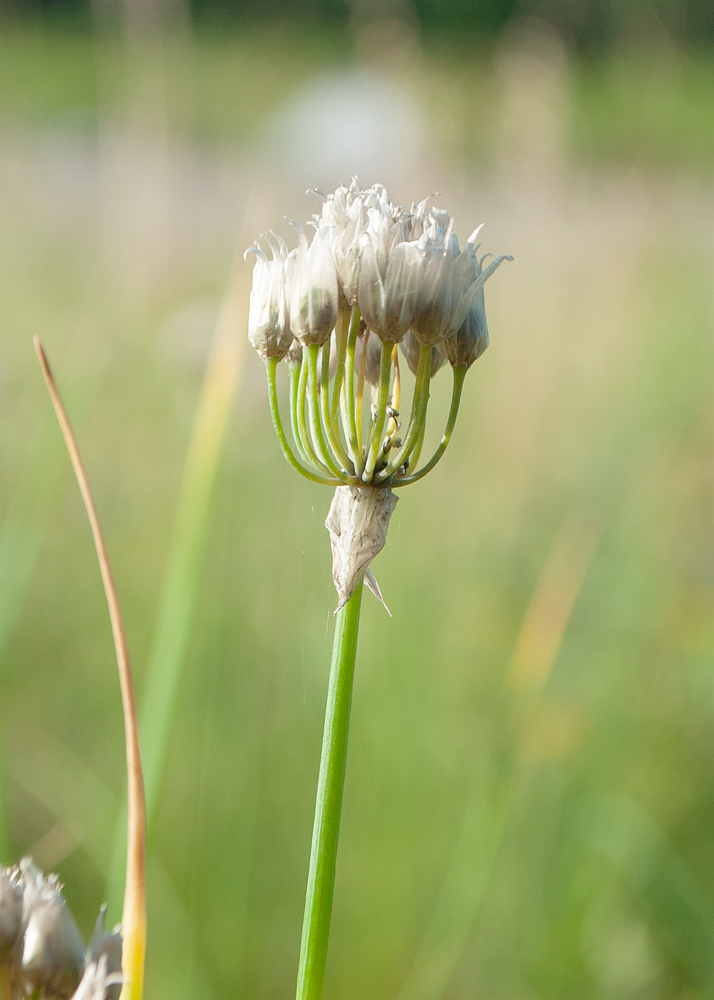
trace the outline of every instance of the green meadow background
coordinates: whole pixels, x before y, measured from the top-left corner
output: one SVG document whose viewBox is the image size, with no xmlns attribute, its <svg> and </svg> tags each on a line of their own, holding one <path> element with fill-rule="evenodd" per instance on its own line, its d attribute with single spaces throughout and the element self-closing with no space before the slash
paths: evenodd
<svg viewBox="0 0 714 1000">
<path fill-rule="evenodd" d="M 425 32 L 397 5 L 354 22 L 310 26 L 287 18 L 194 27 L 179 16 L 161 31 L 127 3 L 123 29 L 95 9 L 94 28 L 15 12 L 0 24 L 0 841 L 5 865 L 28 853 L 60 878 L 86 940 L 104 898 L 114 919 L 121 913 L 123 730 L 111 632 L 89 529 L 33 351 L 32 335 L 43 338 L 77 433 L 115 572 L 136 674 L 149 800 L 147 1000 L 283 1000 L 294 991 L 335 602 L 326 530 L 330 490 L 299 479 L 282 460 L 270 425 L 262 364 L 245 346 L 250 267 L 241 253 L 267 227 L 290 234 L 283 216 L 305 220 L 318 206 L 307 187 L 329 188 L 355 173 L 407 204 L 438 190 L 462 240 L 483 221 L 483 249 L 514 254 L 486 286 L 492 347 L 470 372 L 453 442 L 437 471 L 401 493 L 386 547 L 373 567 L 393 616 L 364 596 L 326 994 L 332 1000 L 706 1000 L 714 999 L 714 761 L 712 415 L 714 272 L 714 53 L 672 38 L 657 18 L 599 50 L 581 50 L 545 21 L 514 18 L 486 39 Z M 448 403 L 448 374 L 433 384 L 432 437 L 438 439 Z"/>
</svg>

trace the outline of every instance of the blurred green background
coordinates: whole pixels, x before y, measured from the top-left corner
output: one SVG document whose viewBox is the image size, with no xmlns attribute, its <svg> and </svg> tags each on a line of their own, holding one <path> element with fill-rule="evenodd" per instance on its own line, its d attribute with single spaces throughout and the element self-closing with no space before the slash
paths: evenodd
<svg viewBox="0 0 714 1000">
<path fill-rule="evenodd" d="M 335 601 L 324 521 L 331 495 L 290 472 L 272 436 L 261 362 L 243 350 L 250 272 L 240 253 L 262 231 L 317 210 L 307 187 L 330 188 L 355 173 L 405 204 L 438 190 L 463 239 L 482 221 L 484 249 L 515 255 L 487 285 L 492 346 L 471 372 L 453 442 L 438 470 L 403 493 L 375 571 L 394 618 L 366 596 L 363 612 L 326 996 L 348 1000 L 696 1000 L 714 997 L 714 762 L 712 418 L 714 233 L 714 17 L 711 3 L 565 4 L 363 2 L 257 6 L 212 2 L 43 3 L 5 7 L 0 34 L 0 697 L 3 863 L 27 853 L 60 876 L 86 939 L 104 897 L 118 919 L 116 832 L 124 798 L 123 725 L 109 623 L 87 522 L 31 347 L 32 334 L 43 337 L 77 432 L 112 558 L 136 672 L 151 796 L 147 1000 L 283 999 L 294 990 Z M 434 438 L 448 403 L 448 376 L 434 380 Z"/>
</svg>

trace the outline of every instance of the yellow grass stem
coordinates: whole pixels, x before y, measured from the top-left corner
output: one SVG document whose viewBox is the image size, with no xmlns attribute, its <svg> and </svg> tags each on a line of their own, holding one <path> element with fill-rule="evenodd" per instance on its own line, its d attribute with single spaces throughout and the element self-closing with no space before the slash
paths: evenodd
<svg viewBox="0 0 714 1000">
<path fill-rule="evenodd" d="M 128 788 L 127 860 L 122 929 L 123 941 L 122 970 L 124 980 L 120 1000 L 142 1000 L 146 937 L 146 813 L 135 694 L 124 624 L 107 552 L 89 485 L 74 435 L 40 340 L 35 336 L 34 342 L 48 390 L 59 422 L 89 519 L 108 605 L 118 665 L 124 715 Z"/>
</svg>

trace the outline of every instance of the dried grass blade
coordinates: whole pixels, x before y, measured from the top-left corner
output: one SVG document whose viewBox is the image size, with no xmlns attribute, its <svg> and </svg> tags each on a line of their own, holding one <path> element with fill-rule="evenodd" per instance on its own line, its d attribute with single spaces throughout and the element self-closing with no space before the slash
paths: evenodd
<svg viewBox="0 0 714 1000">
<path fill-rule="evenodd" d="M 91 492 L 74 435 L 41 342 L 36 336 L 34 344 L 86 509 L 93 536 L 108 605 L 118 665 L 124 714 L 128 784 L 128 847 L 122 931 L 123 937 L 123 973 L 125 980 L 120 1000 L 142 1000 L 146 931 L 146 902 L 145 879 L 146 857 L 146 815 L 135 694 L 124 625 L 109 560 Z"/>
</svg>

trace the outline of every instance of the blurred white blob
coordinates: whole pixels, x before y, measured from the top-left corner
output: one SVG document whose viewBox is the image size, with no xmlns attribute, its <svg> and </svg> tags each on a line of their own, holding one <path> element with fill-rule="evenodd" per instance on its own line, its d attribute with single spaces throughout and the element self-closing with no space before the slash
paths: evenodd
<svg viewBox="0 0 714 1000">
<path fill-rule="evenodd" d="M 426 125 L 420 106 L 404 87 L 387 75 L 369 67 L 351 67 L 345 70 L 316 77 L 287 104 L 282 106 L 266 126 L 262 151 L 265 159 L 298 186 L 330 189 L 355 174 L 368 183 L 377 177 L 388 186 L 418 173 L 426 151 Z"/>
</svg>

